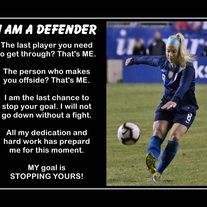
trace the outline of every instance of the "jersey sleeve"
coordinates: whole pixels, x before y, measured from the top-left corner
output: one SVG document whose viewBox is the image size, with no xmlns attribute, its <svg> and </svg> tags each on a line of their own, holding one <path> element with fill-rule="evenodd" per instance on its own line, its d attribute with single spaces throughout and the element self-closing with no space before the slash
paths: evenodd
<svg viewBox="0 0 207 207">
<path fill-rule="evenodd" d="M 166 57 L 164 56 L 140 56 L 136 57 L 133 57 L 134 64 L 144 64 L 157 67 L 162 67 L 164 64 L 166 60 Z"/>
<path fill-rule="evenodd" d="M 177 103 L 177 102 L 181 101 L 185 94 L 190 88 L 191 87 L 191 83 L 192 83 L 195 77 L 195 70 L 193 66 L 194 65 L 190 66 L 185 69 L 184 70 L 182 74 L 179 86 L 174 95 L 172 99 L 172 101 Z"/>
</svg>

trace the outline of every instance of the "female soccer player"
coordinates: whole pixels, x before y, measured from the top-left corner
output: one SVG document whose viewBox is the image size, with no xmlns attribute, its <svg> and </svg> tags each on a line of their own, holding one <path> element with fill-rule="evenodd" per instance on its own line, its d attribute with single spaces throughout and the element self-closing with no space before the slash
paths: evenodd
<svg viewBox="0 0 207 207">
<path fill-rule="evenodd" d="M 181 137 L 187 132 L 193 122 L 196 115 L 196 111 L 198 108 L 197 102 L 195 96 L 195 70 L 192 63 L 195 58 L 189 54 L 185 46 L 185 41 L 184 36 L 180 33 L 178 33 L 169 37 L 166 44 L 166 56 L 139 56 L 135 58 L 128 58 L 125 63 L 126 67 L 135 64 L 145 64 L 153 66 L 159 66 L 161 69 L 163 82 L 165 87 L 163 96 L 160 103 L 155 112 L 153 128 L 153 135 L 151 138 L 147 149 L 146 164 L 150 172 L 153 174 L 152 179 L 155 182 L 159 181 L 162 173 L 171 162 L 176 155 Z M 167 145 L 160 158 L 160 162 L 156 169 L 156 162 L 160 156 L 161 146 L 169 131 L 169 139 Z"/>
</svg>

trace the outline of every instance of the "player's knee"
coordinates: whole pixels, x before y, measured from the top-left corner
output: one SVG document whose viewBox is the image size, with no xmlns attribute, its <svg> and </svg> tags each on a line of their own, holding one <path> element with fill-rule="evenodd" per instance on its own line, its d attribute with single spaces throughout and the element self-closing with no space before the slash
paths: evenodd
<svg viewBox="0 0 207 207">
<path fill-rule="evenodd" d="M 182 137 L 183 133 L 178 130 L 174 131 L 170 134 L 170 140 L 177 141 Z"/>
<path fill-rule="evenodd" d="M 159 128 L 155 128 L 153 131 L 153 135 L 156 136 L 160 137 L 162 140 L 164 137 L 164 136 L 162 132 Z"/>
<path fill-rule="evenodd" d="M 175 139 L 175 142 L 178 138 L 178 140 L 183 137 L 183 136 L 187 131 L 187 127 L 183 125 L 179 124 L 174 124 L 172 128 L 171 129 L 170 134 L 170 138 L 171 140 Z"/>
<path fill-rule="evenodd" d="M 172 141 L 179 142 L 179 137 L 174 135 L 171 135 L 169 140 Z"/>
<path fill-rule="evenodd" d="M 156 121 L 155 123 L 154 121 L 153 128 L 153 134 L 154 136 L 158 136 L 162 139 L 165 139 L 167 132 L 168 131 L 167 128 L 168 127 L 166 123 L 161 123 L 160 121 Z"/>
</svg>

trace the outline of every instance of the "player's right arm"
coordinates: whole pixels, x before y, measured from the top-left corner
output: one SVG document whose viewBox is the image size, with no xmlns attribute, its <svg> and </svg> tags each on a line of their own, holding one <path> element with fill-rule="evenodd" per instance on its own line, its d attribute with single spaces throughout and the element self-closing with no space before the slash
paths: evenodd
<svg viewBox="0 0 207 207">
<path fill-rule="evenodd" d="M 162 66 L 166 60 L 166 57 L 164 56 L 140 56 L 136 57 L 133 57 L 126 59 L 125 64 L 125 66 L 129 66 L 135 64 L 144 64 L 157 67 L 160 66 Z"/>
</svg>

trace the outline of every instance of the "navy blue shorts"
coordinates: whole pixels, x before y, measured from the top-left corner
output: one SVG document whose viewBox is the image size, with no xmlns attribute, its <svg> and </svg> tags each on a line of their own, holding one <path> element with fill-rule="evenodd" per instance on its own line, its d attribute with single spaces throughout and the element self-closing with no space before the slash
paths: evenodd
<svg viewBox="0 0 207 207">
<path fill-rule="evenodd" d="M 196 114 L 194 113 L 185 112 L 183 113 L 179 113 L 175 110 L 177 109 L 168 109 L 170 110 L 163 109 L 165 110 L 161 109 L 161 107 L 162 105 L 160 104 L 155 112 L 155 114 L 154 121 L 163 120 L 165 120 L 171 123 L 171 124 L 178 123 L 179 123 L 185 126 L 189 129 L 193 122 L 195 118 Z"/>
</svg>

